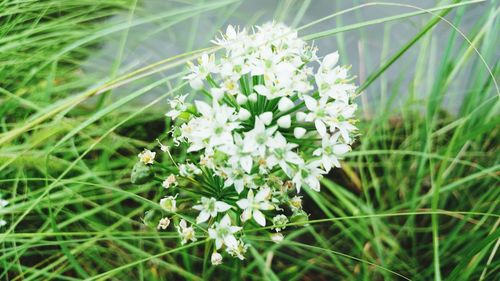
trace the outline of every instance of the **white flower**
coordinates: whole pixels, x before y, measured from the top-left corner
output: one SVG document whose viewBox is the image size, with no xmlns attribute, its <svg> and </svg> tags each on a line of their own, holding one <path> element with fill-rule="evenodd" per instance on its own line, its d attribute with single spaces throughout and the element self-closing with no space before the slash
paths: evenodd
<svg viewBox="0 0 500 281">
<path fill-rule="evenodd" d="M 139 154 L 138 155 L 139 158 L 141 162 L 142 162 L 145 164 L 153 164 L 155 158 L 156 152 L 151 152 L 151 151 L 147 149 L 143 149 L 145 150 Z"/>
<path fill-rule="evenodd" d="M 223 168 L 222 171 L 225 175 L 226 179 L 224 183 L 224 187 L 228 187 L 232 185 L 234 185 L 235 189 L 239 195 L 242 191 L 243 191 L 245 187 L 250 188 L 254 188 L 256 187 L 254 181 L 255 176 L 247 174 L 242 170 L 237 169 L 233 168 Z"/>
<path fill-rule="evenodd" d="M 161 199 L 160 202 L 160 206 L 166 211 L 174 213 L 177 210 L 176 205 L 176 199 L 177 195 L 175 196 L 169 196 Z"/>
<path fill-rule="evenodd" d="M 275 233 L 271 234 L 271 239 L 273 242 L 278 244 L 279 243 L 283 241 L 284 237 L 285 236 L 281 233 Z"/>
<path fill-rule="evenodd" d="M 302 208 L 302 197 L 300 196 L 295 196 L 291 198 L 289 202 L 290 202 L 290 206 L 293 212 L 303 209 Z"/>
<path fill-rule="evenodd" d="M 162 182 L 162 186 L 166 189 L 170 188 L 172 186 L 178 185 L 177 184 L 176 176 L 173 174 L 172 174 L 168 177 Z"/>
<path fill-rule="evenodd" d="M 240 208 L 244 210 L 241 216 L 242 221 L 245 222 L 253 217 L 256 222 L 261 226 L 265 226 L 266 222 L 264 214 L 259 210 L 271 210 L 275 207 L 269 202 L 271 195 L 271 189 L 268 187 L 264 187 L 254 196 L 253 190 L 249 190 L 248 194 L 246 199 L 239 199 L 236 203 Z"/>
<path fill-rule="evenodd" d="M 221 201 L 218 201 L 214 198 L 210 198 L 202 197 L 201 200 L 201 204 L 193 206 L 193 209 L 200 211 L 200 213 L 195 221 L 199 224 L 200 223 L 206 222 L 210 217 L 214 218 L 216 217 L 218 212 L 225 212 L 231 208 L 231 205 Z"/>
<path fill-rule="evenodd" d="M 326 172 L 330 171 L 332 167 L 340 167 L 340 162 L 337 160 L 345 154 L 350 151 L 350 146 L 346 144 L 339 143 L 338 138 L 339 134 L 337 133 L 330 137 L 327 136 L 322 139 L 322 147 L 315 150 L 313 153 L 314 156 L 321 156 L 321 162 Z"/>
<path fill-rule="evenodd" d="M 276 126 L 271 127 L 266 129 L 265 125 L 257 116 L 255 119 L 255 127 L 250 131 L 243 134 L 245 134 L 243 150 L 245 152 L 247 152 L 257 156 L 264 156 L 266 151 L 267 146 L 277 128 Z"/>
<path fill-rule="evenodd" d="M 248 245 L 244 244 L 243 241 L 239 240 L 234 244 L 228 245 L 227 249 L 226 250 L 231 256 L 239 258 L 240 260 L 244 260 L 245 258 L 244 256 L 248 248 Z"/>
<path fill-rule="evenodd" d="M 207 77 L 210 73 L 217 72 L 217 67 L 215 63 L 215 58 L 214 54 L 209 55 L 204 53 L 198 61 L 200 65 L 196 66 L 192 63 L 188 62 L 189 68 L 190 66 L 191 73 L 184 78 L 185 79 L 189 80 L 190 86 L 194 89 L 201 89 L 203 86 L 203 81 L 201 81 Z"/>
<path fill-rule="evenodd" d="M 285 173 L 289 176 L 291 176 L 292 170 L 288 163 L 301 164 L 303 161 L 292 149 L 296 148 L 299 145 L 291 143 L 287 143 L 286 139 L 278 131 L 273 138 L 269 141 L 268 145 L 271 151 L 271 155 L 267 159 L 267 163 L 270 167 L 274 167 L 277 163 Z"/>
<path fill-rule="evenodd" d="M 211 261 L 212 265 L 218 265 L 222 264 L 222 262 L 223 258 L 221 254 L 217 252 L 213 252 L 211 256 Z"/>
<path fill-rule="evenodd" d="M 327 98 L 321 98 L 320 100 L 316 100 L 310 96 L 303 96 L 307 108 L 311 111 L 307 116 L 305 120 L 309 122 L 314 121 L 316 129 L 321 136 L 324 137 L 327 131 L 327 128 L 325 124 L 325 120 L 332 115 L 334 109 L 331 103 L 327 103 Z"/>
<path fill-rule="evenodd" d="M 195 104 L 198 111 L 202 116 L 199 118 L 194 118 L 187 124 L 181 128 L 182 134 L 188 141 L 190 145 L 188 152 L 197 151 L 206 147 L 210 148 L 233 141 L 232 136 L 232 131 L 240 126 L 235 120 L 234 109 L 224 104 L 220 105 L 214 100 L 211 108 L 207 103 L 200 101 L 195 101 Z"/>
<path fill-rule="evenodd" d="M 320 162 L 318 161 L 313 161 L 304 165 L 298 165 L 299 168 L 296 172 L 292 180 L 298 192 L 300 192 L 301 186 L 305 186 L 315 191 L 320 192 L 320 184 L 319 180 L 325 172 L 319 168 Z"/>
<path fill-rule="evenodd" d="M 187 107 L 185 103 L 185 100 L 187 96 L 187 94 L 179 96 L 178 96 L 169 101 L 169 103 L 171 110 L 166 113 L 165 115 L 175 120 L 182 112 L 186 111 Z"/>
<path fill-rule="evenodd" d="M 181 244 L 183 245 L 189 242 L 190 241 L 194 242 L 198 240 L 197 239 L 195 236 L 195 232 L 192 226 L 190 227 L 188 227 L 186 221 L 183 219 L 181 219 L 180 223 L 179 221 L 179 226 L 176 227 L 181 238 L 182 239 Z"/>
<path fill-rule="evenodd" d="M 244 142 L 240 134 L 234 134 L 234 143 L 228 143 L 220 147 L 219 146 L 219 150 L 230 156 L 228 162 L 233 169 L 238 170 L 237 167 L 241 167 L 246 173 L 250 174 L 252 169 L 253 161 L 252 157 L 249 152 L 244 152 Z M 240 173 L 230 173 L 231 175 Z"/>
<path fill-rule="evenodd" d="M 158 230 L 161 229 L 165 230 L 170 224 L 170 220 L 166 217 L 164 218 L 162 218 L 159 222 L 158 226 L 157 227 Z"/>
<path fill-rule="evenodd" d="M 227 213 L 219 222 L 215 222 L 213 226 L 208 229 L 209 235 L 210 238 L 215 240 L 216 249 L 220 249 L 224 244 L 228 247 L 236 247 L 238 243 L 234 235 L 237 232 L 241 230 L 241 227 L 231 225 L 231 219 Z"/>
</svg>

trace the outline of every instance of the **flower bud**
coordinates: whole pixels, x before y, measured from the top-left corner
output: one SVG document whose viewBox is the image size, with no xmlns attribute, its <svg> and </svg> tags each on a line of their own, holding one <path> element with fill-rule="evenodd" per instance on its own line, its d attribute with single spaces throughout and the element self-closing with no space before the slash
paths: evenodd
<svg viewBox="0 0 500 281">
<path fill-rule="evenodd" d="M 223 259 L 221 254 L 217 252 L 213 252 L 211 256 L 211 261 L 212 265 L 218 265 L 222 264 L 222 259 Z"/>
<path fill-rule="evenodd" d="M 293 101 L 287 97 L 282 97 L 284 98 L 281 98 L 278 104 L 278 107 L 279 111 L 286 111 L 292 109 L 294 105 Z"/>
<path fill-rule="evenodd" d="M 266 113 L 262 113 L 259 117 L 259 118 L 264 124 L 265 125 L 267 126 L 271 124 L 273 117 L 273 116 L 272 112 L 264 112 Z"/>
<path fill-rule="evenodd" d="M 258 97 L 256 93 L 253 93 L 248 96 L 248 100 L 252 101 L 250 102 L 255 102 L 257 101 L 257 97 Z"/>
<path fill-rule="evenodd" d="M 224 95 L 224 90 L 220 88 L 212 88 L 211 91 L 212 97 L 217 101 L 221 100 Z"/>
<path fill-rule="evenodd" d="M 236 98 L 237 103 L 240 105 L 244 104 L 246 103 L 248 99 L 245 95 L 241 94 L 238 94 Z"/>
<path fill-rule="evenodd" d="M 322 67 L 326 68 L 327 69 L 331 69 L 337 64 L 339 57 L 338 51 L 337 51 L 335 52 L 334 52 L 325 56 L 322 62 Z"/>
<path fill-rule="evenodd" d="M 248 110 L 244 108 L 240 108 L 239 112 L 238 113 L 238 118 L 240 121 L 244 121 L 249 119 L 251 115 L 251 114 Z"/>
<path fill-rule="evenodd" d="M 303 122 L 307 116 L 307 114 L 303 112 L 297 112 L 296 117 L 297 121 L 299 122 Z"/>
<path fill-rule="evenodd" d="M 281 117 L 277 120 L 277 122 L 278 126 L 282 128 L 289 128 L 291 125 L 291 119 L 290 115 L 286 115 Z"/>
<path fill-rule="evenodd" d="M 296 127 L 294 130 L 294 134 L 295 138 L 299 139 L 303 137 L 305 135 L 306 131 L 307 130 L 301 127 Z"/>
<path fill-rule="evenodd" d="M 271 239 L 273 242 L 278 244 L 279 243 L 284 240 L 284 235 L 281 233 L 275 233 L 271 235 Z"/>
</svg>

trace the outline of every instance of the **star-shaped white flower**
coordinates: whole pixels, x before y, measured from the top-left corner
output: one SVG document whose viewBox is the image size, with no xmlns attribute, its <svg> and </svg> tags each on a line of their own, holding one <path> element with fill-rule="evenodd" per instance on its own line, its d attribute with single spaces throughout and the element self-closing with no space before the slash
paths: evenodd
<svg viewBox="0 0 500 281">
<path fill-rule="evenodd" d="M 299 164 L 303 163 L 303 159 L 296 153 L 292 149 L 296 148 L 299 145 L 291 143 L 288 143 L 281 133 L 277 132 L 274 138 L 269 141 L 269 147 L 271 150 L 271 155 L 267 159 L 267 163 L 270 167 L 274 167 L 277 163 L 281 167 L 284 172 L 290 177 L 292 173 L 292 170 L 288 163 Z"/>
<path fill-rule="evenodd" d="M 296 172 L 292 180 L 292 181 L 296 188 L 299 193 L 301 188 L 300 187 L 305 186 L 315 191 L 320 192 L 320 184 L 319 180 L 325 172 L 319 168 L 320 162 L 318 161 L 313 161 L 303 165 L 298 165 L 299 169 Z"/>
<path fill-rule="evenodd" d="M 264 156 L 266 151 L 266 147 L 267 147 L 273 135 L 277 128 L 276 126 L 271 127 L 266 129 L 264 122 L 260 118 L 256 117 L 255 120 L 255 127 L 250 131 L 245 133 L 243 151 L 258 156 Z"/>
<path fill-rule="evenodd" d="M 187 224 L 187 222 L 183 219 L 182 218 L 178 226 L 176 227 L 182 240 L 181 243 L 183 245 L 189 242 L 190 241 L 194 242 L 198 240 L 197 239 L 195 236 L 195 232 L 192 226 L 188 227 Z"/>
<path fill-rule="evenodd" d="M 143 149 L 145 150 L 139 154 L 138 155 L 139 158 L 141 162 L 142 162 L 145 164 L 153 164 L 155 158 L 156 152 L 153 152 L 147 149 Z"/>
<path fill-rule="evenodd" d="M 231 208 L 231 205 L 221 201 L 218 201 L 214 198 L 210 198 L 202 197 L 201 200 L 201 204 L 193 206 L 193 209 L 200 211 L 200 213 L 195 221 L 199 224 L 200 223 L 206 222 L 210 217 L 214 218 L 218 215 L 216 213 L 225 212 Z"/>
<path fill-rule="evenodd" d="M 254 196 L 253 189 L 248 191 L 247 198 L 241 199 L 236 202 L 239 207 L 244 210 L 241 216 L 242 221 L 247 221 L 253 217 L 256 222 L 261 226 L 265 226 L 266 222 L 264 214 L 259 210 L 271 210 L 275 208 L 269 201 L 271 194 L 271 189 L 268 187 L 264 187 Z"/>
<path fill-rule="evenodd" d="M 240 227 L 231 225 L 231 219 L 227 213 L 219 222 L 215 222 L 213 226 L 208 229 L 209 237 L 215 240 L 216 249 L 220 249 L 224 244 L 228 247 L 236 247 L 238 244 L 237 240 L 233 234 L 243 229 Z"/>
<path fill-rule="evenodd" d="M 329 137 L 327 136 L 322 139 L 322 147 L 315 150 L 313 153 L 314 156 L 321 156 L 321 162 L 326 173 L 330 171 L 332 167 L 340 167 L 340 162 L 337 160 L 345 154 L 350 151 L 350 146 L 344 143 L 340 143 L 338 139 L 339 137 L 339 132 Z"/>
</svg>

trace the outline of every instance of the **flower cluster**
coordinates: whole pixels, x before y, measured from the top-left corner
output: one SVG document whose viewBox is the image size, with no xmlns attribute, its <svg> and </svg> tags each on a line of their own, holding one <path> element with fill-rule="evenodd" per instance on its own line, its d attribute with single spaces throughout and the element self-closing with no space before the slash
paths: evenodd
<svg viewBox="0 0 500 281">
<path fill-rule="evenodd" d="M 339 57 L 337 51 L 319 59 L 316 54 L 317 49 L 298 37 L 296 31 L 278 23 L 269 23 L 255 28 L 250 32 L 228 26 L 225 34 L 213 42 L 225 51 L 219 59 L 213 54 L 203 54 L 197 64 L 189 63 L 190 72 L 185 78 L 193 89 L 204 94 L 205 98 L 189 103 L 186 94 L 170 100 L 170 111 L 166 114 L 173 122 L 171 137 L 176 149 L 185 156 L 177 164 L 166 145 L 160 144 L 161 148 L 175 165 L 170 165 L 162 183 L 167 195 L 159 202 L 164 211 L 183 215 L 177 227 L 183 244 L 197 240 L 193 226 L 205 229 L 214 246 L 212 264 L 222 263 L 221 249 L 236 258 L 243 259 L 249 245 L 245 243 L 243 229 L 270 226 L 275 232 L 271 237 L 272 241 L 278 242 L 285 238 L 281 232 L 289 222 L 307 219 L 307 215 L 302 209 L 302 197 L 298 195 L 303 188 L 320 191 L 320 178 L 334 167 L 340 167 L 340 160 L 349 151 L 356 135 L 354 115 L 357 105 L 353 103 L 356 88 L 348 74 L 349 67 L 337 65 Z M 149 167 L 154 161 L 156 153 L 146 150 L 139 155 L 141 165 Z M 166 229 L 170 223 L 169 218 L 163 218 L 158 225 L 158 229 Z M 181 210 L 177 205 L 178 196 L 193 204 L 186 204 Z M 191 212 L 197 217 L 190 227 L 186 221 Z"/>
</svg>

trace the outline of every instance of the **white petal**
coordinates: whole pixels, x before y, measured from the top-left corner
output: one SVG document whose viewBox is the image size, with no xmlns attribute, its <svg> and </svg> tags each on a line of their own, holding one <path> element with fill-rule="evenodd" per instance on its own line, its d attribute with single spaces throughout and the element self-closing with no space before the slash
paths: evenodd
<svg viewBox="0 0 500 281">
<path fill-rule="evenodd" d="M 242 221 L 244 222 L 248 220 L 252 217 L 252 210 L 248 208 L 249 209 L 245 209 L 241 215 L 241 217 L 240 215 Z"/>
<path fill-rule="evenodd" d="M 244 184 L 242 180 L 239 180 L 234 182 L 235 189 L 239 195 L 243 190 L 244 188 Z"/>
<path fill-rule="evenodd" d="M 232 206 L 226 203 L 221 201 L 217 201 L 215 204 L 216 207 L 218 212 L 224 212 L 230 209 L 231 207 Z"/>
<path fill-rule="evenodd" d="M 303 98 L 305 102 L 306 106 L 309 110 L 314 111 L 317 107 L 317 102 L 314 98 L 310 96 L 304 95 Z"/>
<path fill-rule="evenodd" d="M 210 216 L 210 214 L 209 213 L 205 211 L 201 211 L 196 220 L 197 224 L 202 223 L 208 220 Z"/>
<path fill-rule="evenodd" d="M 236 239 L 233 235 L 227 235 L 224 239 L 224 244 L 228 247 L 236 247 L 238 243 Z"/>
<path fill-rule="evenodd" d="M 195 101 L 195 105 L 198 111 L 204 116 L 210 116 L 212 111 L 212 108 L 206 103 L 202 101 Z"/>
<path fill-rule="evenodd" d="M 243 227 L 235 226 L 231 226 L 230 229 L 230 233 L 235 233 L 241 230 L 242 228 Z"/>
<path fill-rule="evenodd" d="M 326 125 L 320 120 L 315 120 L 315 126 L 318 132 L 322 137 L 326 135 Z"/>
<path fill-rule="evenodd" d="M 327 69 L 331 69 L 337 64 L 339 57 L 338 51 L 334 52 L 325 56 L 322 62 L 322 67 L 326 68 Z"/>
<path fill-rule="evenodd" d="M 209 237 L 213 239 L 215 239 L 217 236 L 217 231 L 213 228 L 209 228 L 208 231 Z"/>
<path fill-rule="evenodd" d="M 325 170 L 325 171 L 329 172 L 330 171 L 332 167 L 332 163 L 330 159 L 327 155 L 323 155 L 322 158 L 322 163 Z"/>
<path fill-rule="evenodd" d="M 266 225 L 266 221 L 264 215 L 258 210 L 254 210 L 253 215 L 254 219 L 259 225 L 264 226 Z"/>
<path fill-rule="evenodd" d="M 248 199 L 241 199 L 236 202 L 236 204 L 242 209 L 246 209 L 248 208 L 250 204 Z"/>
<path fill-rule="evenodd" d="M 250 174 L 253 162 L 251 156 L 245 156 L 240 158 L 240 164 L 241 166 L 244 170 L 246 172 L 249 174 Z"/>
<path fill-rule="evenodd" d="M 350 151 L 350 146 L 345 144 L 337 144 L 333 146 L 333 153 L 337 155 L 342 155 Z"/>
<path fill-rule="evenodd" d="M 221 220 L 219 223 L 220 223 L 220 225 L 224 226 L 228 226 L 232 223 L 231 222 L 229 215 L 226 214 Z"/>
<path fill-rule="evenodd" d="M 266 87 L 263 85 L 256 85 L 253 87 L 255 91 L 259 94 L 263 96 L 268 96 L 270 94 L 270 90 Z"/>
<path fill-rule="evenodd" d="M 255 197 L 255 201 L 260 202 L 266 200 L 270 197 L 271 192 L 270 188 L 263 188 L 257 193 Z"/>
<path fill-rule="evenodd" d="M 221 248 L 223 243 L 221 242 L 224 242 L 220 239 L 216 239 L 215 243 L 216 247 L 216 249 L 220 249 Z"/>
</svg>

